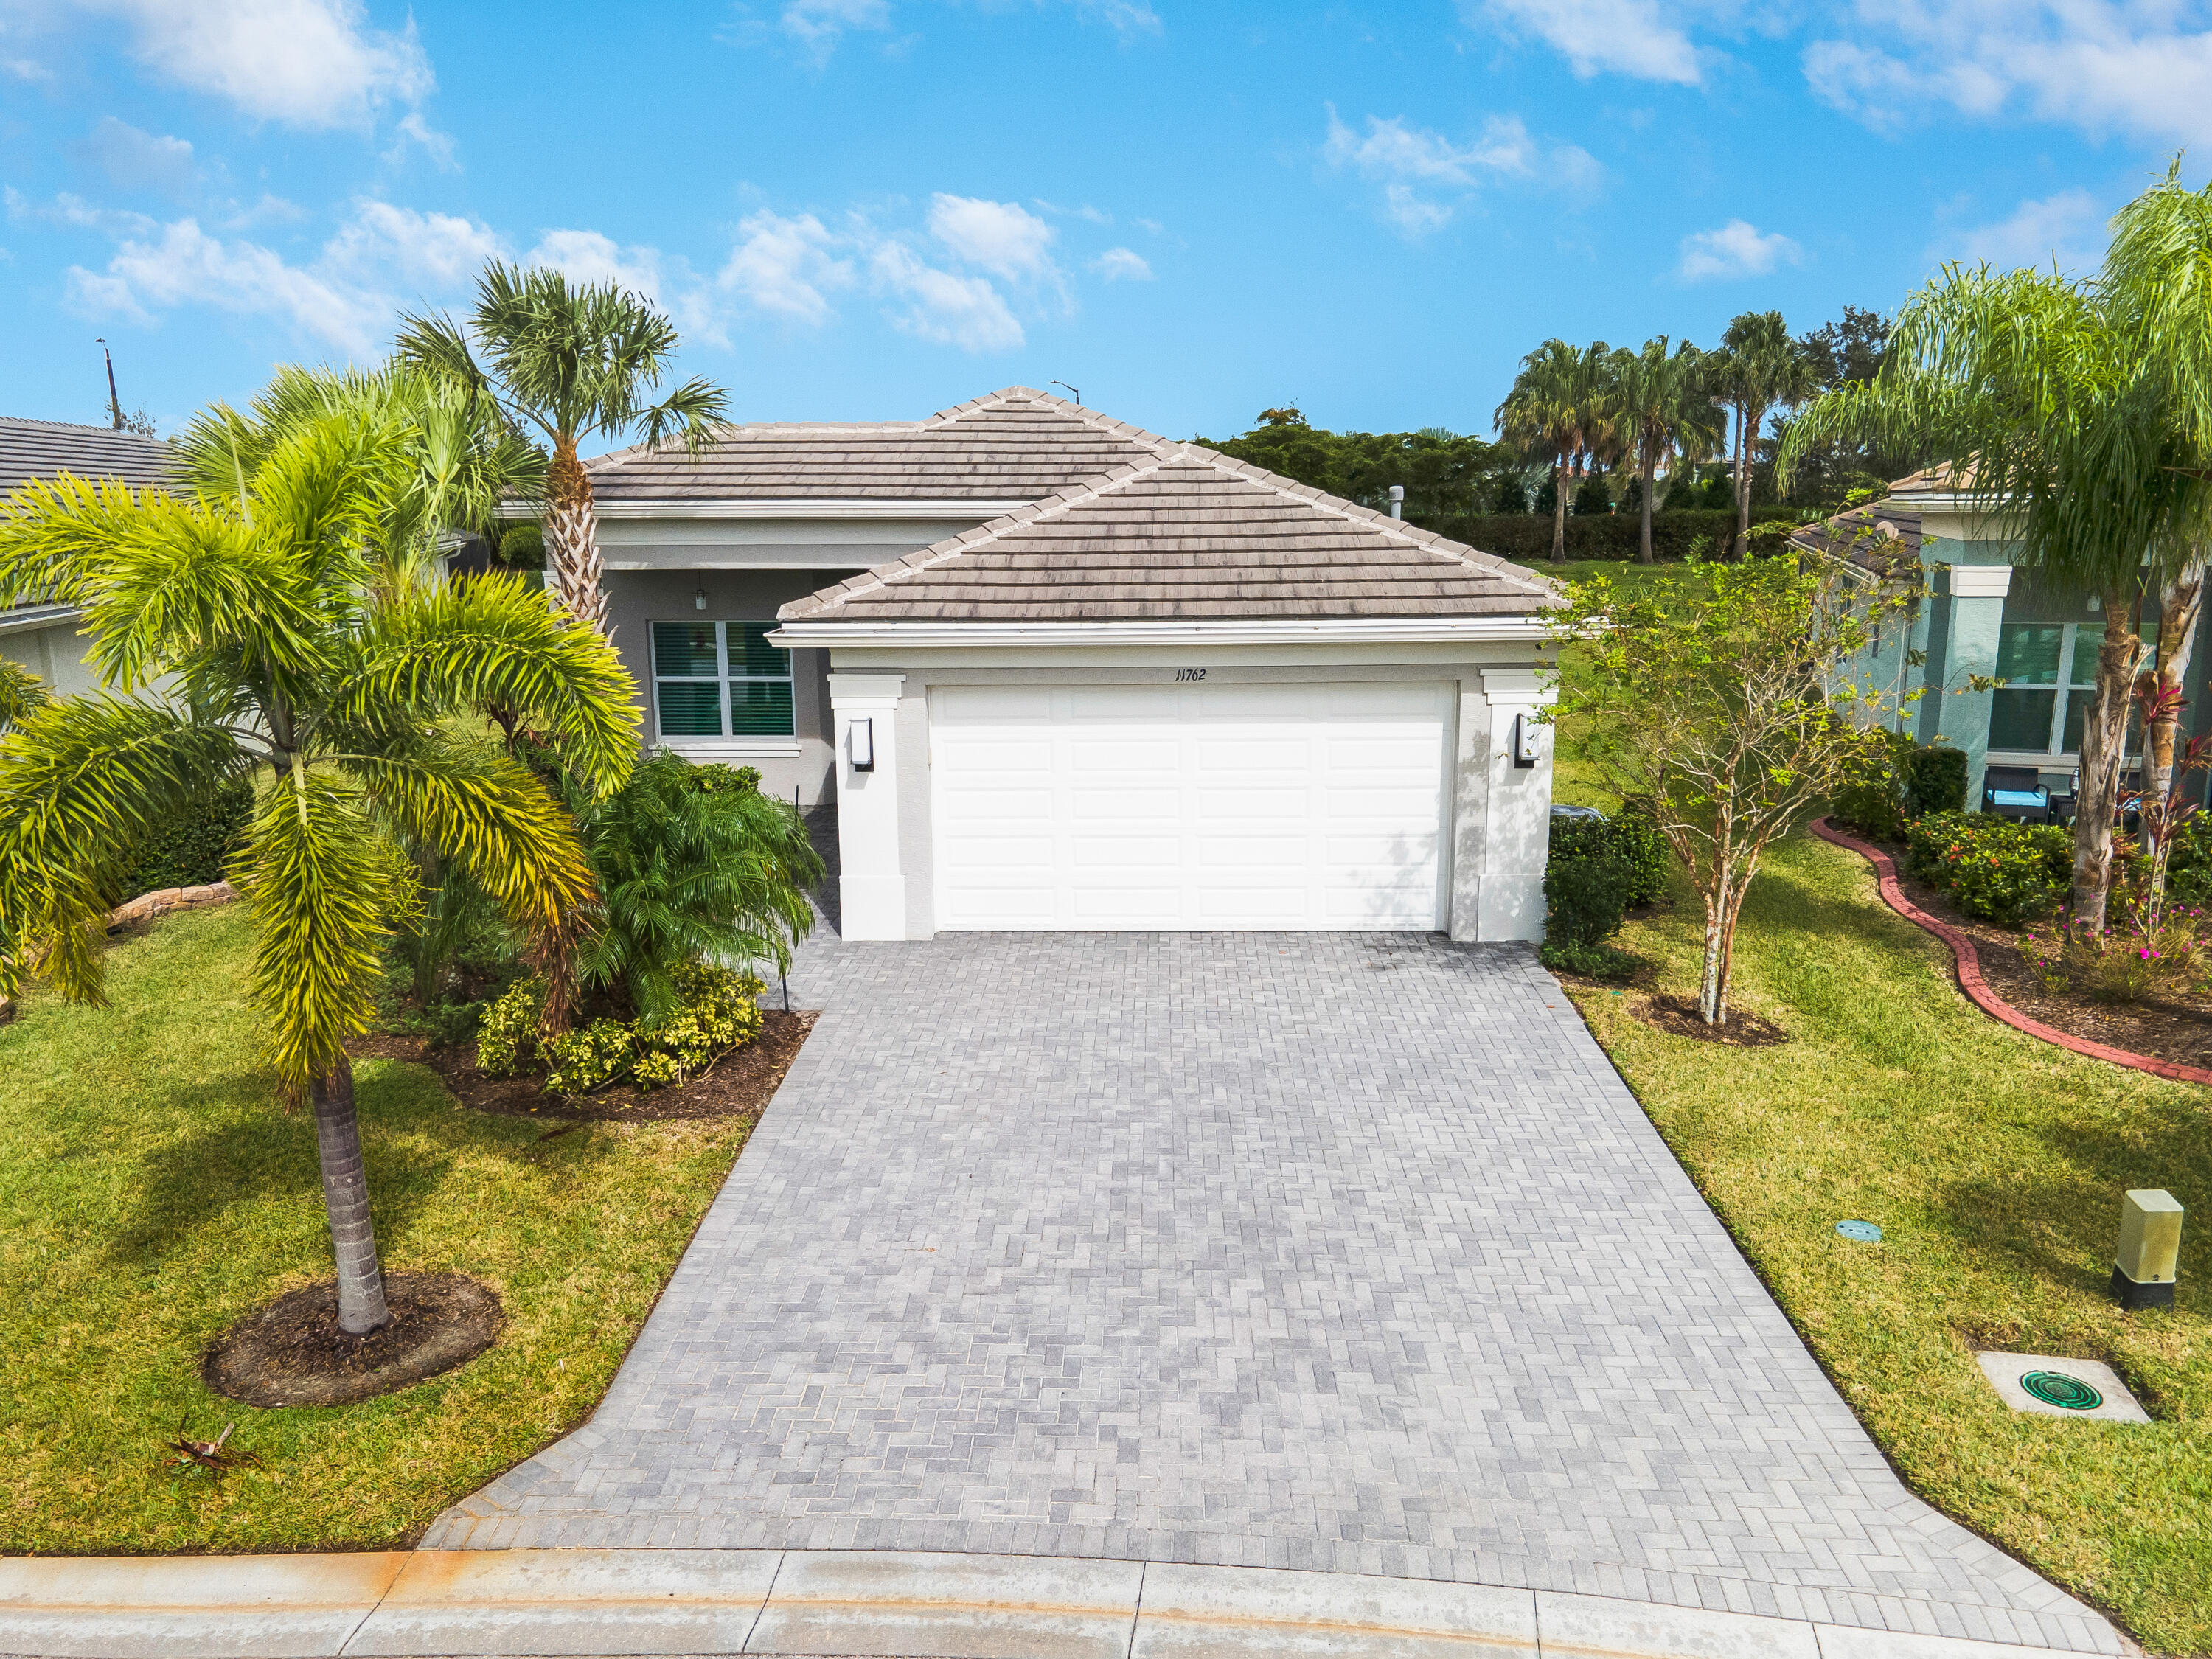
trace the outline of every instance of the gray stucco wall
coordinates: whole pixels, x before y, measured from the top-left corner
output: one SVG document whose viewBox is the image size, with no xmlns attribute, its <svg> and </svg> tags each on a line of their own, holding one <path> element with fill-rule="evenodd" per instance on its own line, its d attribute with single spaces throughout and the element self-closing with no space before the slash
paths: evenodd
<svg viewBox="0 0 2212 1659">
<path fill-rule="evenodd" d="M 76 696 L 95 689 L 98 678 L 83 660 L 83 653 L 90 640 L 76 632 L 80 624 L 73 621 L 40 629 L 0 633 L 0 657 L 18 663 L 39 676 L 50 690 L 60 695 Z"/>
<path fill-rule="evenodd" d="M 662 744 L 651 702 L 650 624 L 654 622 L 773 622 L 779 606 L 845 579 L 852 571 L 810 569 L 751 571 L 679 569 L 609 572 L 605 578 L 617 651 L 637 683 L 647 747 Z M 695 759 L 759 768 L 764 792 L 788 799 L 796 789 L 801 805 L 811 806 L 836 799 L 826 651 L 793 652 L 795 739 L 670 740 L 666 745 Z M 696 594 L 703 587 L 707 608 L 696 608 Z"/>
</svg>

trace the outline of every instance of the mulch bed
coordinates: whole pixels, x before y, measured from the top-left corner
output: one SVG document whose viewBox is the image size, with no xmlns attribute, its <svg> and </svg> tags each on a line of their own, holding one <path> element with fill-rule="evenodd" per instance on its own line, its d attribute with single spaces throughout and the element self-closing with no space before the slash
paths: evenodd
<svg viewBox="0 0 2212 1659">
<path fill-rule="evenodd" d="M 1887 849 L 1899 864 L 1897 881 L 1902 894 L 1918 908 L 1965 933 L 1974 941 L 1982 976 L 1991 990 L 2021 1014 L 2070 1036 L 2178 1064 L 2212 1068 L 2212 1009 L 2179 1001 L 2148 998 L 2133 1004 L 2103 1004 L 2079 994 L 2050 991 L 2021 948 L 2018 931 L 1964 915 L 1948 894 L 1910 876 L 1903 867 L 1901 849 Z"/>
<path fill-rule="evenodd" d="M 399 1273 L 386 1275 L 384 1290 L 393 1322 L 366 1336 L 350 1337 L 338 1328 L 336 1279 L 295 1291 L 238 1322 L 204 1356 L 202 1374 L 210 1387 L 224 1396 L 260 1407 L 343 1405 L 372 1398 L 453 1370 L 490 1348 L 505 1322 L 498 1297 L 489 1287 L 465 1275 Z"/>
<path fill-rule="evenodd" d="M 1656 1029 L 1677 1036 L 1729 1046 L 1756 1048 L 1777 1046 L 1791 1041 L 1784 1029 L 1759 1015 L 1740 1008 L 1729 1008 L 1725 1024 L 1717 1026 L 1706 1024 L 1696 998 L 1668 994 L 1655 995 L 1632 1004 L 1632 1014 Z"/>
<path fill-rule="evenodd" d="M 708 1071 L 682 1084 L 646 1091 L 624 1082 L 575 1099 L 546 1094 L 535 1078 L 488 1078 L 476 1067 L 474 1045 L 433 1045 L 425 1038 L 375 1032 L 347 1044 L 355 1058 L 389 1058 L 415 1061 L 432 1067 L 462 1105 L 490 1114 L 570 1121 L 646 1121 L 710 1119 L 757 1115 L 772 1097 L 817 1018 L 817 1012 L 766 1012 L 762 1035 L 716 1062 Z"/>
</svg>

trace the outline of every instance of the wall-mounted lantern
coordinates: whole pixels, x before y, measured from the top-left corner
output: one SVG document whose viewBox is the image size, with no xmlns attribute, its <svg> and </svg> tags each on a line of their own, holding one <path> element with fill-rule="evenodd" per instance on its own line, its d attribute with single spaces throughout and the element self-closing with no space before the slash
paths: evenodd
<svg viewBox="0 0 2212 1659">
<path fill-rule="evenodd" d="M 851 720 L 848 726 L 848 753 L 852 769 L 857 772 L 872 772 L 874 769 L 872 719 L 863 718 Z"/>
<path fill-rule="evenodd" d="M 1516 714 L 1512 733 L 1512 749 L 1513 763 L 1516 769 L 1531 769 L 1536 765 L 1538 755 L 1538 726 L 1533 716 L 1525 711 Z"/>
<path fill-rule="evenodd" d="M 695 590 L 695 610 L 703 611 L 708 608 L 708 597 L 702 584 Z"/>
</svg>

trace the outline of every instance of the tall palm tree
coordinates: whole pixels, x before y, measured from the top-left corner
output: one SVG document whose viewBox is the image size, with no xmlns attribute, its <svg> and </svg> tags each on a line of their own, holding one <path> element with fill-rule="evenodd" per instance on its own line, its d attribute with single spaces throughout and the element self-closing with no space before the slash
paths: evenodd
<svg viewBox="0 0 2212 1659">
<path fill-rule="evenodd" d="M 477 301 L 465 330 L 442 314 L 404 316 L 397 343 L 401 358 L 471 393 L 490 395 L 518 428 L 536 430 L 551 449 L 545 485 L 544 542 L 560 600 L 575 616 L 611 638 L 589 477 L 577 453 L 581 441 L 638 432 L 649 445 L 679 432 L 694 459 L 726 411 L 726 392 L 695 376 L 657 402 L 647 401 L 664 379 L 679 337 L 669 319 L 643 298 L 614 284 L 572 283 L 562 270 L 494 263 L 478 278 Z"/>
<path fill-rule="evenodd" d="M 2198 562 L 2212 518 L 2211 424 L 2185 415 L 2177 386 L 2195 376 L 2155 360 L 2161 349 L 2185 349 L 2202 365 L 2212 352 L 2166 337 L 2174 315 L 2189 303 L 2180 259 L 2158 254 L 2148 222 L 2170 204 L 2145 210 L 2138 266 L 2111 265 L 2100 281 L 2076 283 L 2047 271 L 1949 266 L 1901 308 L 1882 369 L 1873 382 L 1838 387 L 1814 403 L 1790 426 L 1779 459 L 1785 472 L 1816 443 L 1838 438 L 1884 441 L 1950 458 L 1957 489 L 2001 524 L 2020 549 L 2015 562 L 2038 567 L 2055 583 L 2099 593 L 2106 620 L 2081 741 L 2071 907 L 2075 923 L 2102 930 L 2112 884 L 2112 831 L 2130 695 L 2145 653 L 2138 630 L 2142 598 Z"/>
<path fill-rule="evenodd" d="M 1747 552 L 1749 517 L 1757 441 L 1768 416 L 1775 408 L 1799 406 L 1818 392 L 1814 367 L 1790 335 L 1780 311 L 1741 313 L 1725 330 L 1721 350 L 1713 360 L 1712 391 L 1735 415 L 1735 462 L 1738 525 L 1730 556 L 1740 560 Z"/>
<path fill-rule="evenodd" d="M 1668 337 L 1660 336 L 1635 352 L 1624 348 L 1613 353 L 1610 373 L 1616 427 L 1624 452 L 1638 468 L 1641 483 L 1640 563 L 1655 563 L 1652 526 L 1656 471 L 1662 463 L 1699 459 L 1718 445 L 1723 433 L 1719 413 L 1705 388 L 1705 358 L 1692 343 L 1684 341 L 1670 353 Z"/>
<path fill-rule="evenodd" d="M 1545 461 L 1553 468 L 1555 498 L 1552 563 L 1566 563 L 1565 529 L 1571 480 L 1580 478 L 1588 462 L 1607 454 L 1613 437 L 1609 398 L 1608 349 L 1601 341 L 1581 349 L 1554 337 L 1525 357 L 1509 395 L 1494 413 L 1493 421 L 1503 439 L 1528 458 Z"/>
<path fill-rule="evenodd" d="M 519 927 L 554 927 L 594 898 L 592 877 L 568 815 L 536 775 L 495 744 L 463 734 L 453 718 L 495 702 L 527 709 L 570 769 L 609 790 L 628 773 L 636 743 L 629 678 L 606 641 L 546 605 L 542 592 L 511 574 L 417 585 L 378 597 L 374 536 L 386 502 L 404 485 L 411 440 L 404 422 L 346 412 L 297 422 L 223 496 L 187 500 L 66 477 L 27 486 L 0 517 L 0 601 L 42 590 L 82 608 L 94 639 L 88 656 L 111 690 L 46 701 L 0 740 L 0 995 L 33 968 L 76 1001 L 102 1000 L 102 931 L 114 873 L 144 836 L 234 779 L 263 779 L 258 805 L 230 867 L 258 926 L 250 986 L 264 1019 L 264 1048 L 286 1100 L 311 1100 L 337 1273 L 339 1327 L 356 1335 L 388 1323 L 344 1042 L 368 1027 L 380 969 L 377 945 L 411 906 L 416 889 L 397 838 L 431 843 L 474 878 Z"/>
</svg>

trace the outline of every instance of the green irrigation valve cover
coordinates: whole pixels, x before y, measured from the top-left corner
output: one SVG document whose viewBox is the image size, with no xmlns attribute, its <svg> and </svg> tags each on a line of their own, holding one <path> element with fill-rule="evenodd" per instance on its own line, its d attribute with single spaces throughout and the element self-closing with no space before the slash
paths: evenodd
<svg viewBox="0 0 2212 1659">
<path fill-rule="evenodd" d="M 2020 1378 L 2021 1386 L 2034 1398 L 2065 1410 L 2087 1411 L 2098 1409 L 2104 1402 L 2101 1393 L 2087 1382 L 2064 1373 L 2039 1370 L 2026 1372 Z"/>
<path fill-rule="evenodd" d="M 1837 1224 L 1836 1231 L 1845 1238 L 1858 1242 L 1880 1242 L 1883 1235 L 1880 1225 L 1862 1220 L 1846 1219 Z"/>
</svg>

